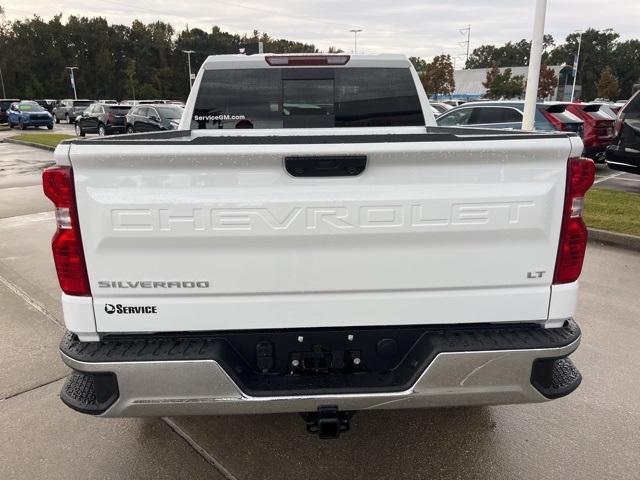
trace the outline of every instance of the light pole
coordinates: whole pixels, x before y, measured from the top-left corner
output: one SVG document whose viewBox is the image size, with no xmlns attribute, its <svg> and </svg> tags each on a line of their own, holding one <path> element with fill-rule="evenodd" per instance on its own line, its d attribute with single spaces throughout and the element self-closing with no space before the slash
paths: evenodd
<svg viewBox="0 0 640 480">
<path fill-rule="evenodd" d="M 543 51 L 544 31 L 547 2 L 547 0 L 536 0 L 536 4 L 534 20 L 534 25 L 531 45 L 527 85 L 526 89 L 522 128 L 524 130 L 534 130 L 537 98 L 542 55 Z"/>
<path fill-rule="evenodd" d="M 571 102 L 574 102 L 575 98 L 575 90 L 577 77 L 579 60 L 581 48 L 582 34 L 581 30 L 579 33 L 577 54 L 574 60 L 574 67 L 573 65 L 574 74 L 572 90 L 571 97 Z"/>
<path fill-rule="evenodd" d="M 183 53 L 187 54 L 188 60 L 188 64 L 189 80 L 190 90 L 192 87 L 193 82 L 192 78 L 192 74 L 190 57 L 192 53 L 196 53 L 195 52 L 194 50 L 182 50 Z"/>
<path fill-rule="evenodd" d="M 74 70 L 80 68 L 78 67 L 71 66 L 73 67 L 66 66 L 68 67 L 64 67 L 70 71 L 70 79 L 73 89 L 74 93 L 74 97 L 77 101 L 77 95 L 75 82 L 74 75 Z"/>
<path fill-rule="evenodd" d="M 350 32 L 354 33 L 354 49 L 353 53 L 356 54 L 357 54 L 357 35 L 358 33 L 364 31 L 361 29 L 351 29 Z"/>
<path fill-rule="evenodd" d="M 463 42 L 461 42 L 461 45 L 466 45 L 466 61 L 468 62 L 470 51 L 470 40 L 471 28 L 471 24 L 469 24 L 466 28 L 462 29 L 459 30 L 461 34 L 465 34 L 466 32 L 467 40 Z"/>
</svg>

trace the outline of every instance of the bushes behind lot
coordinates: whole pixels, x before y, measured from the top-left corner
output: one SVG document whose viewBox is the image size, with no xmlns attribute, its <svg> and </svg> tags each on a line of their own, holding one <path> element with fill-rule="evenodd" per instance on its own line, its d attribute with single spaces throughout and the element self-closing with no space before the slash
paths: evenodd
<svg viewBox="0 0 640 480">
<path fill-rule="evenodd" d="M 593 188 L 587 195 L 585 207 L 585 220 L 588 226 L 590 227 L 622 233 L 640 236 L 640 194 L 630 193 L 611 190 L 600 188 Z"/>
</svg>

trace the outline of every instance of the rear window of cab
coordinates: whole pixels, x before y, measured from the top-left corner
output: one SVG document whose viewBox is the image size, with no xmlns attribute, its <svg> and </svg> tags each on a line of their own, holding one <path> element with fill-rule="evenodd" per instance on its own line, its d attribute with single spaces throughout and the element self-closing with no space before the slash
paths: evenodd
<svg viewBox="0 0 640 480">
<path fill-rule="evenodd" d="M 206 70 L 203 75 L 196 102 L 191 125 L 192 129 L 277 128 L 378 127 L 421 126 L 425 124 L 419 99 L 410 69 L 405 68 L 262 68 L 260 69 Z"/>
</svg>

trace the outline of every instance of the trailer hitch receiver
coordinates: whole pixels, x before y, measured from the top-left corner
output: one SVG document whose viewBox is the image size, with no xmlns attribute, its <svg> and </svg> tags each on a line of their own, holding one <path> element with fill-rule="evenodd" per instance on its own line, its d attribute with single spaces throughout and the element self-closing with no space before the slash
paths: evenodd
<svg viewBox="0 0 640 480">
<path fill-rule="evenodd" d="M 318 434 L 321 439 L 334 439 L 339 437 L 340 433 L 350 430 L 350 419 L 353 414 L 352 412 L 340 411 L 337 406 L 319 406 L 316 412 L 303 413 L 303 418 L 305 419 L 307 431 L 311 433 Z"/>
</svg>

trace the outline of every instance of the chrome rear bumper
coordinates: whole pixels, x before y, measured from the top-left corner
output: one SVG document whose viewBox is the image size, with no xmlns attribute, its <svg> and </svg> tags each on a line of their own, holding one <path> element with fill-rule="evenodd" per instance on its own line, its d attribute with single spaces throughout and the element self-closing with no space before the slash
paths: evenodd
<svg viewBox="0 0 640 480">
<path fill-rule="evenodd" d="M 244 393 L 219 364 L 213 360 L 146 361 L 124 362 L 90 362 L 80 361 L 62 353 L 62 360 L 73 370 L 91 375 L 109 372 L 117 377 L 117 398 L 101 415 L 106 417 L 240 414 L 298 412 L 311 412 L 322 406 L 333 405 L 342 410 L 390 409 L 501 404 L 541 402 L 553 397 L 543 395 L 532 383 L 532 370 L 535 360 L 566 357 L 579 346 L 580 336 L 570 343 L 558 348 L 470 351 L 439 353 L 427 367 L 412 387 L 400 392 L 318 395 L 251 396 Z M 578 378 L 565 394 L 575 389 L 580 382 Z"/>
</svg>

